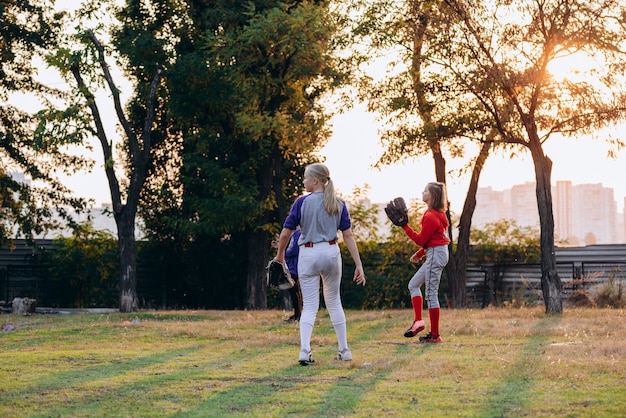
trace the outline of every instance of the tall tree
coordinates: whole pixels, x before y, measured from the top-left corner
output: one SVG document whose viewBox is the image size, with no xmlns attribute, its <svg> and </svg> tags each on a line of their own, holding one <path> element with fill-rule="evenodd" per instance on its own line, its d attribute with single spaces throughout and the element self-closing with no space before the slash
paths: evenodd
<svg viewBox="0 0 626 418">
<path fill-rule="evenodd" d="M 59 46 L 55 54 L 49 57 L 48 62 L 57 67 L 73 86 L 76 93 L 68 111 L 83 131 L 98 139 L 103 153 L 105 171 L 110 189 L 113 216 L 116 221 L 120 267 L 120 287 L 119 308 L 121 312 L 131 312 L 138 309 L 135 228 L 140 195 L 145 183 L 152 154 L 156 94 L 161 78 L 161 69 L 155 69 L 149 87 L 140 101 L 136 100 L 133 104 L 141 108 L 143 116 L 140 121 L 130 121 L 121 98 L 120 90 L 112 75 L 105 46 L 100 41 L 92 29 L 83 29 L 86 20 L 93 18 L 101 13 L 100 4 L 95 7 L 87 3 L 78 13 L 78 22 L 81 28 L 63 44 Z M 95 90 L 104 85 L 108 89 L 121 132 L 119 154 L 114 153 L 114 143 L 107 133 L 106 124 L 96 98 Z M 62 136 L 68 132 L 58 128 L 59 119 L 48 120 L 52 132 L 57 131 Z M 120 181 L 120 172 L 125 169 L 127 175 Z"/>
<path fill-rule="evenodd" d="M 452 31 L 444 53 L 464 50 L 463 61 L 445 63 L 448 71 L 452 71 L 457 79 L 466 81 L 466 93 L 477 99 L 491 120 L 491 127 L 497 131 L 506 143 L 528 150 L 534 162 L 537 200 L 541 232 L 540 236 L 543 297 L 547 313 L 562 313 L 561 293 L 562 287 L 556 268 L 551 182 L 552 161 L 544 152 L 543 143 L 556 134 L 567 136 L 593 134 L 604 128 L 626 118 L 626 90 L 623 77 L 626 66 L 624 47 L 626 43 L 626 6 L 620 0 L 605 0 L 589 2 L 574 0 L 554 0 L 544 1 L 526 0 L 479 3 L 460 0 L 445 0 L 449 12 L 460 24 Z M 570 55 L 602 63 L 585 74 L 585 78 L 556 80 L 550 73 L 550 64 Z M 617 145 L 623 146 L 618 138 Z"/>
<path fill-rule="evenodd" d="M 248 212 L 242 229 L 247 242 L 248 290 L 248 307 L 254 309 L 265 308 L 265 289 L 262 271 L 268 257 L 259 250 L 268 246 L 270 226 L 282 221 L 295 192 L 300 192 L 300 184 L 296 183 L 303 166 L 313 160 L 312 152 L 320 148 L 330 134 L 325 126 L 326 116 L 320 102 L 324 94 L 340 80 L 341 75 L 334 67 L 334 61 L 330 53 L 335 25 L 326 7 L 303 2 L 275 7 L 254 15 L 243 30 L 220 34 L 209 40 L 209 50 L 216 62 L 229 62 L 226 81 L 234 88 L 233 105 L 234 138 L 240 143 L 238 157 L 243 159 L 244 172 L 240 172 L 240 179 L 252 186 L 253 207 Z"/>
<path fill-rule="evenodd" d="M 0 229 L 0 244 L 6 244 L 17 235 L 32 239 L 36 235 L 61 226 L 54 219 L 55 213 L 71 222 L 70 209 L 83 210 L 87 203 L 82 199 L 73 197 L 71 191 L 60 182 L 58 174 L 70 174 L 89 166 L 90 162 L 71 152 L 72 145 L 81 142 L 82 136 L 68 125 L 68 135 L 63 137 L 51 135 L 41 129 L 47 117 L 63 118 L 63 113 L 50 114 L 44 111 L 37 113 L 38 108 L 44 108 L 49 101 L 63 97 L 63 92 L 46 85 L 38 77 L 38 69 L 42 66 L 43 56 L 56 46 L 60 28 L 61 16 L 55 14 L 50 1 L 32 1 L 9 2 L 3 1 L 0 5 Z M 25 178 L 21 180 L 13 174 L 23 174 Z"/>
<path fill-rule="evenodd" d="M 463 308 L 466 304 L 466 265 L 469 252 L 471 221 L 476 204 L 476 193 L 482 168 L 491 150 L 495 135 L 484 120 L 484 115 L 476 109 L 476 103 L 468 100 L 457 80 L 441 70 L 441 62 L 446 58 L 439 53 L 446 48 L 448 29 L 456 23 L 441 8 L 441 0 L 395 2 L 387 0 L 357 2 L 352 2 L 360 11 L 354 33 L 367 41 L 366 54 L 375 57 L 381 54 L 391 58 L 386 76 L 372 82 L 369 77 L 364 77 L 361 99 L 366 100 L 371 111 L 377 112 L 386 123 L 382 136 L 382 141 L 386 148 L 378 163 L 382 165 L 426 155 L 432 155 L 435 171 L 434 180 L 447 183 L 446 158 L 465 157 L 465 144 L 468 140 L 477 143 L 478 153 L 466 167 L 471 173 L 467 195 L 461 213 L 458 227 L 459 231 L 457 242 L 450 244 L 450 261 L 446 268 L 453 306 Z M 449 236 L 453 239 L 453 223 L 450 222 Z"/>
<path fill-rule="evenodd" d="M 313 160 L 313 152 L 323 144 L 329 133 L 325 126 L 326 114 L 320 104 L 324 93 L 340 82 L 342 74 L 335 69 L 335 62 L 330 52 L 335 45 L 332 36 L 336 25 L 324 2 L 256 2 L 190 1 L 177 12 L 174 2 L 156 1 L 150 11 L 144 10 L 137 1 L 123 10 L 123 27 L 118 36 L 118 43 L 131 64 L 139 69 L 139 62 L 149 62 L 144 45 L 150 45 L 149 50 L 164 51 L 167 56 L 167 90 L 161 101 L 167 113 L 167 130 L 162 133 L 174 138 L 160 154 L 164 164 L 154 164 L 151 170 L 163 172 L 150 185 L 151 194 L 144 194 L 146 220 L 154 235 L 162 238 L 169 237 L 179 241 L 181 248 L 224 240 L 242 242 L 240 258 L 247 266 L 248 309 L 261 309 L 267 306 L 263 270 L 268 258 L 270 238 L 286 215 L 290 202 L 301 189 L 299 178 L 305 164 Z M 158 44 L 164 37 L 171 42 L 164 47 Z M 157 180 L 171 177 L 175 180 L 165 183 Z M 148 25 L 150 32 L 141 29 Z"/>
<path fill-rule="evenodd" d="M 447 0 L 440 2 L 424 1 L 406 2 L 405 17 L 388 23 L 388 32 L 374 32 L 374 40 L 391 40 L 394 45 L 401 45 L 412 65 L 404 80 L 418 82 L 413 89 L 409 83 L 397 82 L 390 84 L 396 95 L 372 91 L 383 105 L 377 107 L 393 114 L 410 115 L 409 108 L 419 115 L 421 124 L 415 131 L 406 120 L 394 121 L 399 128 L 393 132 L 394 142 L 382 158 L 430 149 L 435 159 L 437 179 L 446 174 L 440 156 L 441 128 L 459 125 L 452 123 L 432 123 L 433 109 L 469 114 L 476 127 L 483 131 L 483 144 L 473 171 L 470 192 L 474 191 L 489 143 L 507 145 L 514 155 L 521 149 L 529 150 L 534 162 L 541 232 L 542 266 L 542 286 L 547 313 L 558 313 L 562 311 L 560 280 L 557 273 L 554 252 L 554 228 L 550 180 L 552 163 L 543 150 L 543 143 L 554 134 L 569 135 L 589 134 L 624 118 L 624 97 L 623 76 L 625 63 L 623 49 L 626 32 L 624 28 L 624 7 L 619 1 L 609 0 L 589 3 L 565 0 L 547 1 L 522 0 L 481 3 L 458 0 Z M 602 69 L 595 68 L 587 80 L 555 80 L 548 71 L 550 63 L 570 55 L 585 56 L 603 63 Z M 459 242 L 469 240 L 470 217 L 461 215 Z M 452 258 L 449 267 L 459 272 L 464 267 L 458 263 L 465 255 Z M 473 210 L 475 196 L 468 194 L 464 208 Z M 439 83 L 424 83 L 424 76 Z M 622 141 L 613 139 L 616 145 L 621 147 Z M 435 65 L 424 68 L 424 62 Z M 431 100 L 420 100 L 420 94 Z M 428 52 L 421 48 L 430 45 Z M 467 248 L 458 244 L 458 250 Z"/>
</svg>

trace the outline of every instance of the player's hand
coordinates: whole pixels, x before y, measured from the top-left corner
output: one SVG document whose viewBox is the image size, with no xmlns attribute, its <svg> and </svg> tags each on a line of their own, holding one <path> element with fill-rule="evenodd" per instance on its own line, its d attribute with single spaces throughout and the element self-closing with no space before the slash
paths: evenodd
<svg viewBox="0 0 626 418">
<path fill-rule="evenodd" d="M 362 267 L 357 267 L 355 270 L 353 280 L 357 285 L 360 285 L 365 286 L 366 283 L 366 279 Z"/>
</svg>

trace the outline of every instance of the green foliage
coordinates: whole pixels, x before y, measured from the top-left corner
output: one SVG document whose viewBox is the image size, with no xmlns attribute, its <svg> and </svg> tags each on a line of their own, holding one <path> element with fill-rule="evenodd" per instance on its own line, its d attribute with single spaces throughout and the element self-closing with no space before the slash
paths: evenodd
<svg viewBox="0 0 626 418">
<path fill-rule="evenodd" d="M 61 307 L 89 308 L 102 307 L 110 308 L 118 305 L 119 262 L 117 241 L 111 234 L 104 231 L 94 230 L 89 222 L 77 226 L 70 238 L 58 238 L 54 240 L 58 248 L 49 255 L 50 273 L 52 281 L 63 288 L 59 301 Z"/>
<path fill-rule="evenodd" d="M 313 152 L 329 137 L 325 125 L 326 115 L 320 104 L 321 95 L 339 82 L 341 74 L 333 69 L 334 61 L 329 51 L 332 42 L 333 22 L 324 6 L 306 2 L 275 3 L 262 1 L 217 3 L 208 8 L 183 7 L 171 2 L 157 1 L 150 12 L 138 2 L 119 10 L 121 25 L 116 33 L 115 43 L 130 65 L 130 72 L 141 80 L 145 66 L 161 61 L 166 69 L 167 89 L 160 92 L 162 117 L 158 117 L 162 138 L 155 143 L 155 162 L 148 180 L 149 189 L 143 196 L 142 216 L 149 230 L 157 236 L 179 235 L 184 239 L 195 234 L 231 234 L 238 231 L 275 230 L 285 217 L 291 201 L 301 192 L 300 178 L 305 164 L 313 161 Z M 154 51 L 154 58 L 145 56 L 147 50 Z"/>
<path fill-rule="evenodd" d="M 429 155 L 443 151 L 452 158 L 463 157 L 469 140 L 484 141 L 489 137 L 489 130 L 485 128 L 484 117 L 460 90 L 457 80 L 443 69 L 442 62 L 458 58 L 464 52 L 446 49 L 451 29 L 457 21 L 454 16 L 446 12 L 444 2 L 434 1 L 423 2 L 378 0 L 374 1 L 353 0 L 355 21 L 352 30 L 356 43 L 365 47 L 355 49 L 357 63 L 364 59 L 375 61 L 384 57 L 387 71 L 384 77 L 372 77 L 366 74 L 359 78 L 359 97 L 368 102 L 369 109 L 377 113 L 385 125 L 381 133 L 381 141 L 386 147 L 377 164 L 381 165 L 390 164 L 414 157 Z"/>
<path fill-rule="evenodd" d="M 145 91 L 145 68 L 163 65 L 166 83 L 159 92 L 160 99 L 155 122 L 154 158 L 142 198 L 141 216 L 151 237 L 178 241 L 183 249 L 194 252 L 200 235 L 243 241 L 238 244 L 247 250 L 239 258 L 247 263 L 251 307 L 264 307 L 265 292 L 258 274 L 269 253 L 264 245 L 280 227 L 294 199 L 303 190 L 300 179 L 305 165 L 318 159 L 314 154 L 328 138 L 327 113 L 322 104 L 323 95 L 342 83 L 344 74 L 338 70 L 333 53 L 336 22 L 325 2 L 300 2 L 240 1 L 185 5 L 169 1 L 152 1 L 149 10 L 142 2 L 132 1 L 116 13 L 121 23 L 114 33 L 114 42 L 127 65 L 128 72 L 139 81 L 135 97 L 140 98 Z M 141 109 L 130 108 L 141 115 Z"/>
<path fill-rule="evenodd" d="M 416 265 L 412 264 L 409 260 L 414 251 L 410 243 L 398 241 L 390 241 L 382 244 L 376 244 L 375 242 L 359 243 L 359 248 L 363 262 L 367 283 L 365 287 L 357 286 L 352 281 L 352 275 L 355 269 L 346 248 L 342 247 L 342 252 L 344 259 L 344 275 L 342 281 L 342 298 L 345 306 L 355 309 L 393 309 L 411 307 L 410 295 L 407 286 L 410 279 L 417 269 Z"/>
<path fill-rule="evenodd" d="M 213 228 L 220 227 L 225 229 L 259 227 L 259 222 L 276 219 L 281 222 L 290 201 L 301 191 L 301 185 L 291 180 L 299 178 L 304 164 L 312 161 L 312 151 L 323 143 L 328 136 L 328 131 L 324 129 L 325 114 L 319 103 L 321 94 L 330 88 L 336 77 L 332 72 L 332 62 L 327 54 L 332 29 L 325 20 L 327 13 L 323 8 L 304 3 L 295 5 L 279 4 L 275 7 L 251 10 L 248 23 L 244 27 L 205 34 L 203 51 L 207 65 L 207 73 L 228 95 L 219 97 L 213 105 L 221 110 L 215 115 L 202 117 L 209 122 L 222 114 L 228 118 L 219 128 L 220 132 L 215 132 L 215 127 L 205 124 L 204 134 L 190 144 L 202 159 L 187 153 L 185 162 L 188 168 L 183 171 L 186 196 L 190 203 L 213 196 L 210 204 L 197 206 L 209 211 L 201 217 L 209 221 L 215 219 Z M 199 186 L 207 177 L 209 181 Z"/>
<path fill-rule="evenodd" d="M 496 264 L 509 263 L 537 263 L 540 259 L 541 253 L 539 239 L 539 232 L 531 227 L 519 227 L 514 220 L 502 220 L 485 225 L 481 230 L 472 230 L 471 235 L 471 239 L 473 246 L 472 253 L 469 260 L 477 264 L 486 263 L 492 263 Z"/>
<path fill-rule="evenodd" d="M 371 204 L 367 194 L 371 186 L 366 184 L 361 188 L 355 187 L 350 196 L 343 197 L 348 206 L 352 224 L 352 230 L 356 240 L 362 242 L 376 242 L 380 241 L 380 235 L 378 221 L 379 210 L 376 206 Z"/>
<path fill-rule="evenodd" d="M 69 220 L 68 207 L 81 211 L 87 206 L 84 200 L 72 197 L 71 191 L 58 180 L 57 173 L 71 174 L 90 165 L 82 156 L 70 153 L 67 146 L 75 143 L 77 138 L 68 141 L 58 130 L 44 134 L 45 119 L 53 118 L 60 121 L 61 114 L 37 113 L 37 106 L 48 106 L 52 101 L 64 98 L 63 92 L 40 82 L 37 76 L 45 56 L 57 46 L 63 15 L 54 13 L 50 1 L 21 2 L 3 2 L 0 8 L 0 158 L 2 164 L 0 171 L 0 243 L 8 243 L 12 238 L 21 237 L 31 239 L 36 235 L 59 226 L 59 218 Z M 16 173 L 23 173 L 30 182 L 18 181 L 11 176 Z"/>
</svg>

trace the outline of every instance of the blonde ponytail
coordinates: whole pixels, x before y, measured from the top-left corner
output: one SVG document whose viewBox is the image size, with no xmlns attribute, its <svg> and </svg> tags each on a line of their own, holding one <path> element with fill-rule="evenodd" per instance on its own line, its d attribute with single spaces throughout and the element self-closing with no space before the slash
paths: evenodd
<svg viewBox="0 0 626 418">
<path fill-rule="evenodd" d="M 335 186 L 329 176 L 325 185 L 324 192 L 324 204 L 325 208 L 329 214 L 333 215 L 339 213 L 340 209 L 339 201 L 336 195 L 334 187 Z"/>
<path fill-rule="evenodd" d="M 323 163 L 315 163 L 307 166 L 306 171 L 312 176 L 318 179 L 324 186 L 324 206 L 327 212 L 332 215 L 340 214 L 340 203 L 335 191 L 334 185 L 330 177 L 329 169 Z"/>
</svg>

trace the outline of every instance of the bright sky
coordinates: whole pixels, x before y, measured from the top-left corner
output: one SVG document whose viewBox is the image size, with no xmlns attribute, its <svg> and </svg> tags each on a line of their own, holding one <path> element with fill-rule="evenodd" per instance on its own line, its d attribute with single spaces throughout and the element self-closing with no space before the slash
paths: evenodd
<svg viewBox="0 0 626 418">
<path fill-rule="evenodd" d="M 336 118 L 333 122 L 334 135 L 321 152 L 326 161 L 337 189 L 344 195 L 349 195 L 355 187 L 370 186 L 368 195 L 373 202 L 385 202 L 399 195 L 411 200 L 420 197 L 425 183 L 434 180 L 434 165 L 430 156 L 408 161 L 379 171 L 371 168 L 382 152 L 378 137 L 378 127 L 373 116 L 365 111 L 362 105 Z M 623 212 L 626 189 L 626 150 L 622 150 L 614 160 L 607 157 L 609 146 L 599 140 L 551 138 L 544 146 L 547 154 L 553 161 L 552 183 L 562 180 L 570 180 L 573 184 L 600 183 L 605 187 L 613 188 L 618 211 Z M 497 155 L 489 158 L 483 170 L 479 186 L 502 190 L 527 182 L 534 182 L 534 168 L 530 155 L 522 155 L 513 160 Z M 94 140 L 94 153 L 89 153 L 97 162 L 92 174 L 75 175 L 65 181 L 78 195 L 94 199 L 98 204 L 110 202 L 110 195 L 103 167 L 101 146 Z M 448 190 L 452 210 L 459 212 L 462 207 L 467 189 L 469 175 L 459 179 L 448 175 Z M 111 104 L 105 100 L 100 103 L 102 113 L 111 120 L 116 120 Z M 461 162 L 447 161 L 449 170 L 461 167 Z M 626 124 L 615 130 L 617 136 L 626 134 Z M 63 0 L 61 8 L 73 5 L 73 1 Z M 112 127 L 108 135 L 115 141 L 115 131 Z M 571 70 L 573 63 L 567 63 L 561 68 Z M 131 87 L 120 85 L 123 90 Z M 579 67 L 579 62 L 573 67 Z"/>
<path fill-rule="evenodd" d="M 419 198 L 426 183 L 434 179 L 434 165 L 430 156 L 408 161 L 379 171 L 371 167 L 383 151 L 378 139 L 378 126 L 371 115 L 360 107 L 336 118 L 333 123 L 334 135 L 321 152 L 325 159 L 336 187 L 344 195 L 349 195 L 355 187 L 370 186 L 368 194 L 373 203 L 384 203 L 400 195 L 409 200 Z M 545 145 L 546 152 L 553 161 L 552 183 L 562 180 L 570 180 L 573 184 L 600 183 L 605 187 L 613 188 L 618 211 L 623 212 L 624 198 L 626 194 L 626 151 L 622 150 L 616 159 L 607 158 L 608 145 L 599 140 L 581 139 L 565 139 L 551 138 Z M 515 185 L 534 181 L 534 168 L 530 155 L 523 155 L 511 160 L 501 155 L 490 156 L 485 166 L 479 183 L 479 187 L 491 187 L 495 190 L 505 190 Z M 100 145 L 95 142 L 92 157 L 98 161 L 92 174 L 73 176 L 65 181 L 79 195 L 95 199 L 98 204 L 110 202 L 110 195 L 103 168 Z M 460 212 L 467 192 L 469 175 L 460 178 L 448 175 L 449 196 L 453 211 Z M 448 161 L 448 169 L 458 168 L 460 162 Z"/>
<path fill-rule="evenodd" d="M 322 150 L 336 186 L 342 194 L 349 195 L 355 186 L 362 187 L 366 182 L 370 187 L 368 195 L 373 202 L 385 202 L 401 195 L 408 199 L 419 198 L 426 183 L 434 180 L 434 164 L 430 156 L 412 160 L 379 171 L 371 167 L 383 151 L 378 138 L 378 127 L 373 116 L 360 107 L 334 119 L 334 136 Z M 609 145 L 600 140 L 582 139 L 562 139 L 553 137 L 544 144 L 545 153 L 553 160 L 552 185 L 561 180 L 570 180 L 574 184 L 601 184 L 608 188 L 613 188 L 618 211 L 622 213 L 626 194 L 626 149 L 619 152 L 616 159 L 607 158 Z M 534 181 L 534 168 L 530 154 L 525 154 L 513 160 L 501 155 L 493 155 L 487 161 L 479 182 L 480 187 L 491 187 L 495 190 L 505 190 L 515 185 Z M 463 205 L 469 182 L 469 175 L 459 178 L 448 175 L 448 190 L 452 210 L 459 212 Z M 460 167 L 462 162 L 447 161 L 448 170 Z M 626 127 L 622 126 L 614 132 L 626 133 Z"/>
</svg>

